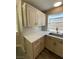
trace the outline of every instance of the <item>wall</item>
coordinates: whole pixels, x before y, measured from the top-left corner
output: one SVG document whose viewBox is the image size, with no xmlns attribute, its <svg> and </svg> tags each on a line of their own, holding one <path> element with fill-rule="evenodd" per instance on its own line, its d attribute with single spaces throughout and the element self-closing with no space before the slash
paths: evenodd
<svg viewBox="0 0 79 59">
<path fill-rule="evenodd" d="M 46 14 L 51 14 L 63 12 L 63 6 L 61 6 L 59 7 L 53 8 L 46 11 Z"/>
<path fill-rule="evenodd" d="M 45 11 L 46 15 L 47 13 L 46 20 L 46 30 L 48 27 L 47 28 L 48 24 L 48 15 L 53 14 L 59 13 L 63 12 L 63 6 L 59 6 L 59 7 L 48 9 L 50 10 Z"/>
<path fill-rule="evenodd" d="M 16 15 L 17 18 L 16 18 L 18 25 L 18 31 L 21 32 L 22 32 L 23 28 L 22 19 L 22 5 L 23 1 L 21 0 L 16 0 L 16 11 L 17 15 L 16 13 L 17 17 Z"/>
<path fill-rule="evenodd" d="M 17 12 L 16 14 L 16 32 L 18 32 L 18 22 L 17 19 L 18 21 L 17 16 Z"/>
</svg>

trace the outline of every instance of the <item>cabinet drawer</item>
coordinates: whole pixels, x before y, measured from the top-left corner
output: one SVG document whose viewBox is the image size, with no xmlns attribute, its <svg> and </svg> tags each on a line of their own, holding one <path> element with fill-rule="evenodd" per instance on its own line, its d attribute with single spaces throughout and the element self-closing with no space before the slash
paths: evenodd
<svg viewBox="0 0 79 59">
<path fill-rule="evenodd" d="M 40 51 L 40 45 L 39 45 L 35 47 L 33 47 L 34 56 L 34 59 L 39 55 Z"/>
<path fill-rule="evenodd" d="M 60 56 L 63 57 L 63 44 L 59 43 L 61 42 L 57 40 L 56 43 L 55 49 L 55 53 Z"/>
<path fill-rule="evenodd" d="M 36 46 L 40 45 L 40 40 L 38 40 L 33 43 L 33 47 L 38 47 Z"/>
<path fill-rule="evenodd" d="M 37 57 L 40 52 L 40 40 L 38 40 L 33 43 L 33 47 L 34 59 Z"/>
<path fill-rule="evenodd" d="M 34 42 L 33 45 L 34 58 L 35 59 L 44 48 L 44 40 L 45 39 L 41 38 L 40 39 Z"/>
</svg>

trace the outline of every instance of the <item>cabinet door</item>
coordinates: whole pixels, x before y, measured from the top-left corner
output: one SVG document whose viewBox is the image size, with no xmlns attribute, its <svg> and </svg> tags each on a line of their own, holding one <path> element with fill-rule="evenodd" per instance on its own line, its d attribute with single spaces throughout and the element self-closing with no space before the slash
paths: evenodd
<svg viewBox="0 0 79 59">
<path fill-rule="evenodd" d="M 59 41 L 61 39 L 59 39 L 57 40 L 56 41 L 55 52 L 56 54 L 62 57 L 63 57 L 63 44 Z"/>
<path fill-rule="evenodd" d="M 45 25 L 46 15 L 42 12 L 38 10 L 37 9 L 36 15 L 36 19 L 38 26 L 44 26 Z"/>
<path fill-rule="evenodd" d="M 45 45 L 47 49 L 53 52 L 55 51 L 56 41 L 48 37 L 47 38 L 45 42 Z"/>
<path fill-rule="evenodd" d="M 23 15 L 24 19 L 24 25 L 25 27 L 27 23 L 27 26 L 33 27 L 38 26 L 44 26 L 45 25 L 45 21 L 46 17 L 44 13 L 32 6 L 26 3 L 27 7 L 25 8 L 24 6 L 23 10 L 24 12 L 23 11 L 24 17 Z M 27 12 L 27 16 L 26 14 Z"/>
<path fill-rule="evenodd" d="M 39 10 L 37 8 L 36 11 L 36 20 L 37 26 L 41 26 L 41 15 Z"/>
<path fill-rule="evenodd" d="M 45 26 L 46 22 L 46 15 L 43 13 L 41 13 L 41 25 L 44 26 Z"/>
<path fill-rule="evenodd" d="M 44 48 L 44 38 L 43 36 L 40 40 L 40 53 Z"/>
<path fill-rule="evenodd" d="M 39 55 L 40 51 L 40 40 L 38 40 L 33 43 L 33 47 L 34 59 Z"/>
<path fill-rule="evenodd" d="M 35 8 L 30 5 L 27 5 L 27 14 L 28 26 L 35 26 Z"/>
<path fill-rule="evenodd" d="M 48 37 L 46 41 L 46 48 L 50 50 L 52 52 L 53 52 L 58 55 L 62 57 L 63 57 L 63 45 L 57 40 L 61 40 L 59 39 L 51 37 L 53 38 L 50 38 Z"/>
<path fill-rule="evenodd" d="M 33 59 L 33 52 L 32 43 L 30 43 L 25 37 L 24 41 L 25 53 L 25 59 Z"/>
</svg>

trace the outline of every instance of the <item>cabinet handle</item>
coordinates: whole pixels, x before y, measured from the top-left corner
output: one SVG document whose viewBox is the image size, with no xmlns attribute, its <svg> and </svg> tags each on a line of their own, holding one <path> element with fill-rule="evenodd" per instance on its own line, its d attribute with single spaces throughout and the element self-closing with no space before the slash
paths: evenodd
<svg viewBox="0 0 79 59">
<path fill-rule="evenodd" d="M 55 45 L 56 45 L 56 42 L 52 43 Z"/>
<path fill-rule="evenodd" d="M 63 40 L 59 40 L 59 43 L 62 44 L 63 44 Z"/>
<path fill-rule="evenodd" d="M 64 41 L 60 41 L 61 45 L 63 42 Z"/>
</svg>

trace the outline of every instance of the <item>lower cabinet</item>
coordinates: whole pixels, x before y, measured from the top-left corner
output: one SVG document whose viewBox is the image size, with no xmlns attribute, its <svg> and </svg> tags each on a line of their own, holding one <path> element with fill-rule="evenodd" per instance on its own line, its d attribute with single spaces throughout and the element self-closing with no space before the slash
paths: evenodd
<svg viewBox="0 0 79 59">
<path fill-rule="evenodd" d="M 25 52 L 24 45 L 24 39 L 22 35 L 18 32 L 16 32 L 16 59 L 18 59 L 22 58 L 23 59 L 24 57 Z"/>
<path fill-rule="evenodd" d="M 61 39 L 56 38 L 48 36 L 44 36 L 46 37 L 41 37 L 41 38 L 37 40 L 32 43 L 30 42 L 29 42 L 26 38 L 24 42 L 26 43 L 24 45 L 25 49 L 25 59 L 36 59 L 36 58 L 40 53 L 40 51 L 41 53 L 43 49 L 46 48 L 50 51 L 56 54 L 61 57 L 63 57 L 63 40 Z"/>
<path fill-rule="evenodd" d="M 33 46 L 34 58 L 35 59 L 44 48 L 44 39 L 42 38 L 38 40 L 33 43 Z"/>
<path fill-rule="evenodd" d="M 52 37 L 47 36 L 46 40 L 45 41 L 45 47 L 52 52 L 58 55 L 59 56 L 63 57 L 63 43 L 62 39 L 60 39 Z"/>
<path fill-rule="evenodd" d="M 25 45 L 26 55 L 27 59 L 35 59 L 44 48 L 44 38 L 43 37 L 38 40 L 32 43 L 30 43 L 26 38 L 25 41 Z"/>
</svg>

